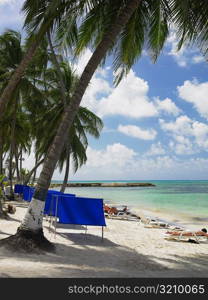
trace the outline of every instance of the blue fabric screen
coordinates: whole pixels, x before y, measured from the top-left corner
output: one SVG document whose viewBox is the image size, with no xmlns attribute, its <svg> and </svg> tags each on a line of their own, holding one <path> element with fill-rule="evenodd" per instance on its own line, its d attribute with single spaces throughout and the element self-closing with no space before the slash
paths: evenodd
<svg viewBox="0 0 208 300">
<path fill-rule="evenodd" d="M 48 190 L 47 196 L 45 201 L 44 214 L 48 215 L 55 216 L 56 204 L 56 200 L 58 196 L 59 198 L 62 193 L 61 193 L 58 191 Z"/>
<path fill-rule="evenodd" d="M 23 199 L 26 201 L 30 202 L 34 193 L 35 188 L 33 188 L 29 186 L 23 186 Z"/>
<path fill-rule="evenodd" d="M 75 194 L 64 194 L 61 192 L 53 190 L 48 190 L 48 191 L 45 203 L 44 214 L 52 216 L 55 216 L 56 210 L 56 203 L 58 200 L 58 207 L 59 205 L 59 200 L 61 196 L 62 195 L 75 196 Z"/>
<path fill-rule="evenodd" d="M 60 197 L 58 211 L 59 223 L 66 224 L 92 225 L 101 226 L 106 226 L 104 213 L 103 206 L 103 199 L 89 198 L 66 196 L 63 195 Z"/>
<path fill-rule="evenodd" d="M 19 184 L 15 184 L 14 193 L 21 194 L 23 193 L 23 185 Z"/>
</svg>

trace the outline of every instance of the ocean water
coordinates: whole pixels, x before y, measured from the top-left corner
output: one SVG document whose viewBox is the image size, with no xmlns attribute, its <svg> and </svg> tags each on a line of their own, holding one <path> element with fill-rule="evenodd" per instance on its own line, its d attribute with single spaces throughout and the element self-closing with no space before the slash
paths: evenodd
<svg viewBox="0 0 208 300">
<path fill-rule="evenodd" d="M 182 214 L 192 218 L 204 218 L 208 220 L 208 180 L 204 181 L 156 181 L 152 181 L 143 181 L 146 182 L 150 182 L 156 185 L 155 187 L 91 187 L 71 188 L 67 188 L 65 192 L 74 193 L 78 196 L 81 196 L 103 198 L 106 203 L 111 203 L 119 205 L 128 205 L 128 207 L 132 207 L 175 214 Z M 129 182 L 127 181 L 101 181 L 104 182 Z M 97 182 L 95 181 L 78 181 L 81 182 Z M 136 181 L 128 181 L 131 182 L 138 182 Z M 53 181 L 54 183 L 59 181 Z"/>
</svg>

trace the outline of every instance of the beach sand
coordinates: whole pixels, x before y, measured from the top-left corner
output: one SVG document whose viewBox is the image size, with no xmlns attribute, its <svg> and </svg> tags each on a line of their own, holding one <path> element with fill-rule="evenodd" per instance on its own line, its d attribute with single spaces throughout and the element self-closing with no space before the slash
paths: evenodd
<svg viewBox="0 0 208 300">
<path fill-rule="evenodd" d="M 44 219 L 44 232 L 47 238 L 56 244 L 56 253 L 37 254 L 12 253 L 5 249 L 0 248 L 0 277 L 26 277 L 41 278 L 100 277 L 204 277 L 208 277 L 208 262 L 207 258 L 208 250 L 208 243 L 195 244 L 184 242 L 178 242 L 168 241 L 164 239 L 164 234 L 166 229 L 145 228 L 144 225 L 136 221 L 118 220 L 106 218 L 107 227 L 104 230 L 104 240 L 101 239 L 101 227 L 89 226 L 86 234 L 84 226 L 80 226 L 57 224 L 57 233 L 55 238 L 53 230 L 49 233 L 49 222 Z M 24 202 L 15 202 L 17 210 L 14 215 L 10 215 L 11 220 L 0 220 L 0 239 L 4 238 L 15 233 L 25 213 L 28 203 Z M 190 220 L 180 220 L 176 217 L 171 215 L 158 215 L 168 221 L 184 221 L 180 224 L 184 224 L 189 228 L 199 230 L 206 225 L 197 221 L 193 224 Z M 142 212 L 146 214 L 149 212 Z"/>
</svg>

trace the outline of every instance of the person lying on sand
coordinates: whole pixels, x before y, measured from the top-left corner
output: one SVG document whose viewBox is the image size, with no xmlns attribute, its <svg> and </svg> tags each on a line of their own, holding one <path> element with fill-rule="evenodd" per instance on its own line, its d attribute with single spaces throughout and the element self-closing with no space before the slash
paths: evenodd
<svg viewBox="0 0 208 300">
<path fill-rule="evenodd" d="M 191 232 L 181 231 L 183 232 L 179 231 L 168 231 L 165 233 L 170 234 L 173 236 L 195 236 L 193 235 L 200 236 L 204 236 L 208 237 L 207 230 L 208 229 L 204 228 L 199 231 Z"/>
</svg>

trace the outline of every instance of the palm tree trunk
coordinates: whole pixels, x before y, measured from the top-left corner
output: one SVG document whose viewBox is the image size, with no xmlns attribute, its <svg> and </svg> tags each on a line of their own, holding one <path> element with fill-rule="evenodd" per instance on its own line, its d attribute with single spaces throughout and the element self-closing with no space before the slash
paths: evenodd
<svg viewBox="0 0 208 300">
<path fill-rule="evenodd" d="M 22 153 L 22 149 L 21 147 L 19 156 L 20 164 L 20 169 L 19 167 L 20 171 L 20 179 L 22 185 L 23 183 L 22 169 L 22 159 L 23 161 Z"/>
<path fill-rule="evenodd" d="M 23 184 L 26 185 L 28 184 L 32 175 L 37 169 L 44 161 L 44 158 L 42 159 L 38 162 L 37 162 L 33 168 L 27 176 Z"/>
<path fill-rule="evenodd" d="M 68 182 L 69 173 L 70 165 L 70 151 L 68 151 L 67 154 L 67 158 L 65 171 L 65 175 L 64 180 L 61 187 L 60 192 L 64 193 Z"/>
<path fill-rule="evenodd" d="M 43 248 L 43 240 L 46 247 L 44 248 L 49 248 L 49 242 L 44 238 L 42 226 L 43 214 L 45 200 L 52 176 L 66 139 L 68 131 L 70 128 L 78 111 L 81 100 L 88 85 L 94 73 L 108 50 L 112 45 L 125 24 L 127 23 L 133 13 L 138 7 L 141 0 L 129 0 L 126 5 L 126 6 L 106 33 L 98 46 L 92 56 L 84 70 L 78 83 L 73 96 L 71 100 L 71 104 L 67 107 L 64 113 L 56 135 L 44 161 L 43 169 L 39 177 L 35 191 L 25 216 L 20 226 L 17 231 L 16 235 L 3 240 L 1 240 L 1 245 L 10 245 L 11 247 L 15 244 L 20 243 L 20 240 L 24 241 L 24 245 L 21 247 L 25 248 L 25 241 L 29 239 L 35 243 L 38 248 Z"/>
<path fill-rule="evenodd" d="M 32 59 L 44 36 L 53 20 L 54 16 L 53 14 L 46 16 L 46 19 L 41 26 L 39 31 L 33 39 L 33 41 L 28 49 L 25 54 L 21 62 L 10 79 L 0 98 L 0 119 L 1 119 L 7 104 L 10 100 L 15 89 Z M 54 2 L 50 4 L 53 5 L 53 9 L 58 8 L 59 4 L 59 1 L 52 1 Z"/>
<path fill-rule="evenodd" d="M 3 174 L 3 137 L 1 132 L 0 135 L 0 174 Z"/>
<path fill-rule="evenodd" d="M 34 185 L 36 177 L 37 169 L 36 167 L 35 170 L 34 170 L 31 184 Z M 36 157 L 35 166 L 38 162 L 37 158 Z"/>
<path fill-rule="evenodd" d="M 15 133 L 16 121 L 17 113 L 18 101 L 19 100 L 15 99 L 15 105 L 13 113 L 13 117 L 11 129 L 11 134 L 10 149 L 9 166 L 9 172 L 10 190 L 10 196 L 12 200 L 14 196 L 13 189 L 13 158 L 14 154 L 15 140 Z"/>
<path fill-rule="evenodd" d="M 64 107 L 65 110 L 67 102 L 66 99 L 66 90 L 65 86 L 64 81 L 60 67 L 59 62 L 58 62 L 56 54 L 55 54 L 52 42 L 50 33 L 48 30 L 47 35 L 49 44 L 52 56 L 52 60 L 54 67 L 55 67 L 58 74 L 59 80 L 60 89 L 62 97 L 62 100 Z"/>
<path fill-rule="evenodd" d="M 62 150 L 67 136 L 67 133 L 73 122 L 77 112 L 78 112 L 79 106 L 85 91 L 94 73 L 108 50 L 114 42 L 116 38 L 121 31 L 123 27 L 128 21 L 133 13 L 137 8 L 141 0 L 129 0 L 126 6 L 113 24 L 106 33 L 90 59 L 81 76 L 76 88 L 70 104 L 66 109 L 64 113 L 56 135 L 45 159 L 42 171 L 39 177 L 32 201 L 31 201 L 25 216 L 20 226 L 20 230 L 29 230 L 33 232 L 37 232 L 42 229 L 42 222 L 43 216 L 42 212 L 44 209 L 46 195 L 48 190 L 53 173 Z"/>
<path fill-rule="evenodd" d="M 19 165 L 19 159 L 17 145 L 15 145 L 15 160 L 16 168 L 17 182 L 20 182 L 20 178 Z"/>
</svg>

